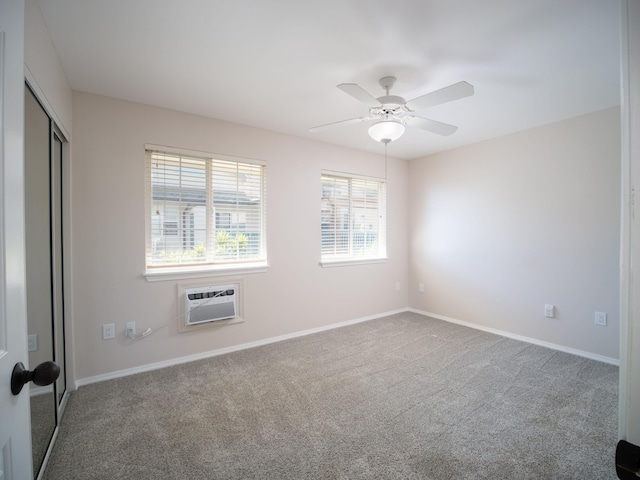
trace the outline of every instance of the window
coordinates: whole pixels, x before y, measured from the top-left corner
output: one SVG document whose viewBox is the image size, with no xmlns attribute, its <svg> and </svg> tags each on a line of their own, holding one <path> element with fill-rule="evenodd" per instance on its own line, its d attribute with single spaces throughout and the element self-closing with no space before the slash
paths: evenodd
<svg viewBox="0 0 640 480">
<path fill-rule="evenodd" d="M 178 226 L 177 222 L 172 222 L 166 221 L 164 222 L 163 223 L 163 231 L 165 236 L 174 236 L 178 235 Z"/>
<path fill-rule="evenodd" d="M 152 149 L 148 147 L 146 151 L 146 258 L 147 274 L 156 269 L 186 270 L 202 268 L 219 269 L 241 267 L 247 264 L 266 264 L 265 205 L 265 166 L 261 163 L 192 152 L 188 154 L 169 150 Z"/>
<path fill-rule="evenodd" d="M 384 259 L 386 255 L 386 202 L 385 183 L 378 180 L 338 176 L 324 172 L 321 177 L 321 263 L 325 265 L 367 260 Z"/>
</svg>

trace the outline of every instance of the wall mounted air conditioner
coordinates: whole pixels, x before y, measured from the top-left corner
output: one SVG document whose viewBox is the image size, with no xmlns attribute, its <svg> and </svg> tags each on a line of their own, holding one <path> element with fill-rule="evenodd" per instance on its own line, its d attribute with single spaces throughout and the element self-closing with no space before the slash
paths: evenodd
<svg viewBox="0 0 640 480">
<path fill-rule="evenodd" d="M 216 285 L 214 286 L 198 287 L 185 289 L 185 305 L 186 325 L 189 326 L 235 318 L 237 314 L 237 285 Z"/>
</svg>

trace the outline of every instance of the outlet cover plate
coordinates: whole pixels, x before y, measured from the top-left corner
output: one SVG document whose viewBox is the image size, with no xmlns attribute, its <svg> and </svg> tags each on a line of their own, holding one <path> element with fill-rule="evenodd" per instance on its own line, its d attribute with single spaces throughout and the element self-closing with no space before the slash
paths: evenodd
<svg viewBox="0 0 640 480">
<path fill-rule="evenodd" d="M 111 323 L 112 324 L 105 324 L 102 326 L 103 332 L 103 340 L 114 339 L 115 337 L 115 324 Z"/>
<path fill-rule="evenodd" d="M 136 322 L 126 322 L 126 334 L 128 337 L 135 336 L 136 334 Z"/>
<path fill-rule="evenodd" d="M 554 318 L 555 316 L 555 309 L 554 305 L 550 304 L 545 304 L 545 317 L 550 318 Z"/>
<path fill-rule="evenodd" d="M 38 343 L 37 339 L 38 335 L 36 334 L 30 334 L 32 335 L 28 335 L 28 351 L 30 352 L 37 351 L 38 349 Z"/>
<path fill-rule="evenodd" d="M 605 326 L 607 325 L 607 316 L 606 312 L 600 312 L 596 311 L 595 313 L 595 317 L 594 322 L 596 325 Z"/>
</svg>

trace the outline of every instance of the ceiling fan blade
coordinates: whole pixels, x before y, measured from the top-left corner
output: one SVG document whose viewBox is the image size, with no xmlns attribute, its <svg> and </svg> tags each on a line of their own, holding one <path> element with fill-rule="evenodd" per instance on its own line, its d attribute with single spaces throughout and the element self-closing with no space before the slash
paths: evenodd
<svg viewBox="0 0 640 480">
<path fill-rule="evenodd" d="M 378 107 L 383 106 L 378 100 L 357 84 L 349 83 L 344 83 L 337 86 L 340 90 L 346 93 L 363 103 L 370 107 Z"/>
<path fill-rule="evenodd" d="M 447 136 L 453 134 L 458 128 L 455 126 L 432 120 L 420 117 L 410 116 L 405 119 L 406 124 L 412 127 L 418 128 L 438 134 L 443 136 Z"/>
<path fill-rule="evenodd" d="M 462 98 L 473 95 L 474 91 L 474 87 L 465 81 L 462 81 L 435 91 L 416 98 L 407 102 L 406 106 L 412 110 L 418 110 L 437 105 Z"/>
<path fill-rule="evenodd" d="M 363 116 L 365 117 L 360 117 L 331 123 L 318 126 L 310 128 L 308 132 L 315 132 L 335 127 L 353 124 L 367 121 L 372 119 L 372 116 Z"/>
</svg>

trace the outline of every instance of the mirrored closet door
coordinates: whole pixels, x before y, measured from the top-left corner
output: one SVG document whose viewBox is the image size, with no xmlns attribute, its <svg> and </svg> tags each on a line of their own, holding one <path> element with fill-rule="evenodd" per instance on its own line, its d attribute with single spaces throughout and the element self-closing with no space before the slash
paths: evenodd
<svg viewBox="0 0 640 480">
<path fill-rule="evenodd" d="M 27 313 L 29 362 L 28 368 L 32 369 L 45 361 L 54 361 L 61 369 L 57 382 L 42 388 L 30 383 L 31 424 L 33 469 L 35 478 L 37 478 L 56 431 L 66 388 L 64 325 L 64 291 L 62 224 L 62 165 L 64 142 L 54 123 L 27 84 L 25 90 L 25 222 Z"/>
</svg>

